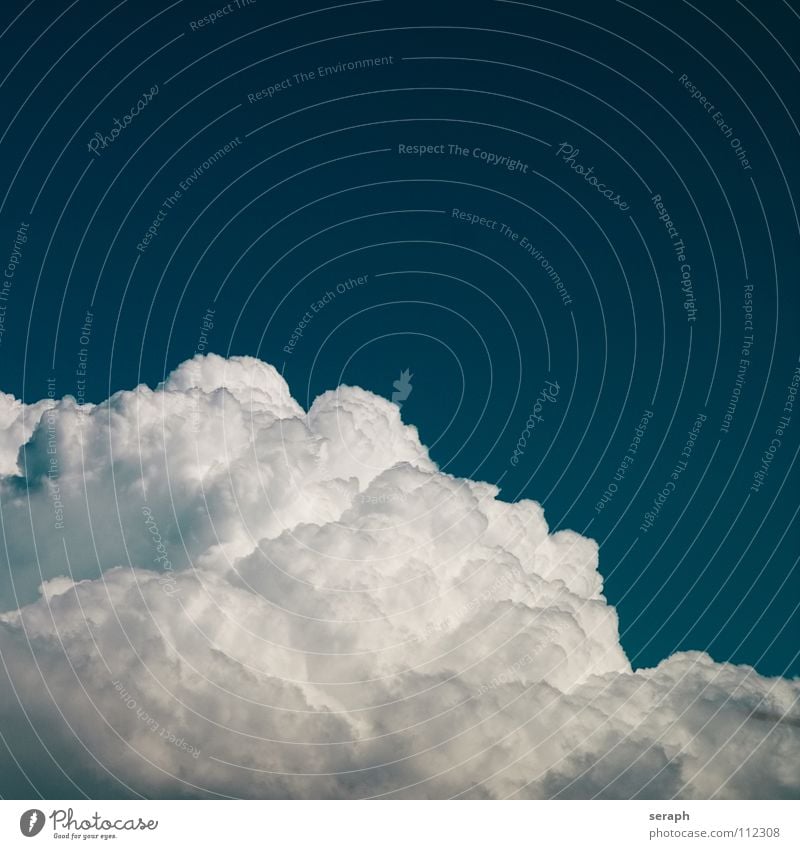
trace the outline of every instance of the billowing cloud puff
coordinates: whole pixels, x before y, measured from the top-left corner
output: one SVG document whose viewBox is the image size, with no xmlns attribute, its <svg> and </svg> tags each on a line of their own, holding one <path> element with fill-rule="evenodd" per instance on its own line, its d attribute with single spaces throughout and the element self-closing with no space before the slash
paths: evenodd
<svg viewBox="0 0 800 849">
<path fill-rule="evenodd" d="M 0 394 L 0 502 L 3 538 L 0 589 L 0 730 L 10 756 L 0 778 L 2 795 L 313 797 L 797 797 L 800 793 L 800 734 L 795 724 L 777 720 L 795 712 L 800 682 L 761 677 L 750 668 L 716 663 L 703 653 L 674 654 L 654 669 L 633 671 L 619 643 L 616 613 L 603 597 L 595 542 L 568 531 L 549 534 L 541 506 L 534 502 L 503 503 L 491 484 L 453 478 L 437 470 L 413 427 L 402 423 L 397 406 L 358 388 L 344 386 L 318 397 L 307 413 L 294 401 L 276 369 L 255 359 L 206 356 L 182 364 L 162 386 L 118 393 L 100 405 L 78 406 L 72 398 L 26 407 Z"/>
</svg>

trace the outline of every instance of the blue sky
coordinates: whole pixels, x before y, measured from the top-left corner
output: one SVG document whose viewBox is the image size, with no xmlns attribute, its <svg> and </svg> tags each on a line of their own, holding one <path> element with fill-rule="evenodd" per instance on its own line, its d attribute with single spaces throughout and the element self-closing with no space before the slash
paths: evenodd
<svg viewBox="0 0 800 849">
<path fill-rule="evenodd" d="M 797 365 L 797 213 L 788 189 L 798 178 L 797 97 L 791 60 L 742 7 L 720 26 L 692 11 L 691 38 L 658 6 L 636 12 L 620 4 L 560 4 L 561 15 L 514 4 L 355 4 L 335 14 L 288 4 L 254 4 L 198 29 L 188 7 L 141 3 L 90 19 L 68 13 L 23 57 L 21 49 L 41 32 L 41 19 L 21 17 L 8 55 L 16 64 L 3 95 L 12 121 L 5 134 L 2 226 L 8 255 L 19 249 L 0 347 L 0 389 L 34 402 L 49 390 L 97 401 L 142 381 L 152 386 L 197 350 L 256 356 L 277 366 L 302 404 L 344 382 L 390 397 L 403 369 L 414 374 L 402 411 L 445 472 L 500 484 L 503 499 L 538 499 L 554 528 L 572 528 L 598 540 L 607 596 L 620 612 L 622 643 L 635 666 L 651 665 L 677 649 L 700 649 L 773 675 L 798 674 L 797 629 L 796 419 L 776 438 Z M 509 461 L 546 381 L 558 381 L 560 395 L 542 411 L 518 465 Z M 786 7 L 757 10 L 773 33 L 798 24 Z M 310 70 L 371 57 L 393 57 L 376 66 L 309 75 Z M 618 476 L 645 413 L 653 412 L 634 458 Z M 286 345 L 306 313 L 312 315 L 289 354 Z M 400 153 L 401 145 L 437 148 L 421 154 Z M 595 509 L 611 483 L 619 487 L 601 510 Z M 768 451 L 768 474 L 752 489 Z M 746 374 L 739 363 L 750 329 Z M 658 518 L 641 530 L 659 497 Z M 92 152 L 97 132 L 110 140 Z"/>
</svg>

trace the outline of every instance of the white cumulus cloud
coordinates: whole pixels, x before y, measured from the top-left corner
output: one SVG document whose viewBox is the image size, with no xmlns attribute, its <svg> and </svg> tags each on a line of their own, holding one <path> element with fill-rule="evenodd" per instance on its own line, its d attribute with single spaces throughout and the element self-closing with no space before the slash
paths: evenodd
<svg viewBox="0 0 800 849">
<path fill-rule="evenodd" d="M 762 677 L 748 667 L 716 663 L 704 653 L 677 653 L 653 669 L 633 671 L 620 645 L 616 613 L 603 596 L 596 543 L 570 531 L 550 533 L 539 503 L 502 503 L 495 486 L 442 474 L 394 404 L 356 387 L 340 387 L 317 398 L 306 413 L 275 369 L 253 358 L 206 356 L 182 364 L 162 386 L 117 393 L 102 404 L 78 406 L 72 398 L 26 406 L 0 393 L 0 611 L 0 729 L 8 768 L 0 779 L 1 794 L 283 797 L 607 797 L 614 798 L 799 797 L 800 730 L 794 722 L 800 682 Z"/>
</svg>

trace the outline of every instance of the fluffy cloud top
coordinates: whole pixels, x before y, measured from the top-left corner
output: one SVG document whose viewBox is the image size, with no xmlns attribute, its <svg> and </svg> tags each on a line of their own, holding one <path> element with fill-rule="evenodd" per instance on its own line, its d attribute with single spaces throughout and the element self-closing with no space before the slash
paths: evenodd
<svg viewBox="0 0 800 849">
<path fill-rule="evenodd" d="M 633 672 L 619 643 L 616 613 L 603 597 L 595 542 L 568 531 L 550 534 L 540 504 L 499 502 L 495 486 L 442 474 L 396 406 L 355 386 L 326 392 L 305 413 L 274 368 L 255 359 L 206 356 L 182 364 L 162 386 L 117 393 L 101 405 L 78 406 L 71 397 L 26 407 L 0 393 L 0 559 L 0 711 L 2 795 L 96 795 L 302 797 L 799 797 L 800 730 L 775 718 L 795 714 L 800 682 L 761 677 L 749 668 L 716 663 L 703 653 L 674 654 L 655 669 Z"/>
</svg>

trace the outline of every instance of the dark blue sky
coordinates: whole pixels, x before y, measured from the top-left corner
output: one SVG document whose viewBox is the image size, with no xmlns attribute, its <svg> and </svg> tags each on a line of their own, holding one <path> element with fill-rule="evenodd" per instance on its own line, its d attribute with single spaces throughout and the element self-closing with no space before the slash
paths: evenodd
<svg viewBox="0 0 800 849">
<path fill-rule="evenodd" d="M 796 278 L 800 229 L 792 189 L 799 184 L 797 65 L 770 33 L 789 45 L 800 24 L 791 4 L 732 5 L 725 34 L 703 14 L 709 3 L 558 3 L 558 12 L 522 3 L 362 2 L 327 11 L 319 4 L 243 2 L 212 23 L 196 23 L 220 7 L 198 2 L 47 3 L 15 23 L 5 44 L 0 235 L 14 274 L 5 290 L 0 357 L 0 388 L 33 402 L 54 378 L 57 392 L 97 401 L 140 382 L 152 385 L 199 349 L 257 356 L 278 366 L 302 403 L 343 382 L 390 397 L 402 369 L 414 374 L 403 411 L 446 472 L 500 483 L 504 499 L 536 498 L 554 528 L 572 528 L 599 540 L 607 597 L 619 609 L 623 645 L 636 666 L 652 665 L 677 649 L 697 649 L 777 675 L 798 675 L 797 460 L 800 410 L 786 412 L 798 355 Z M 509 462 L 547 380 L 559 383 L 555 402 L 545 402 L 518 463 Z M 23 7 L 14 0 L 4 4 L 2 30 Z"/>
</svg>

